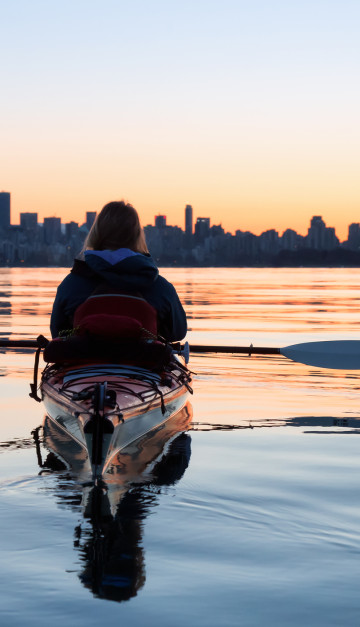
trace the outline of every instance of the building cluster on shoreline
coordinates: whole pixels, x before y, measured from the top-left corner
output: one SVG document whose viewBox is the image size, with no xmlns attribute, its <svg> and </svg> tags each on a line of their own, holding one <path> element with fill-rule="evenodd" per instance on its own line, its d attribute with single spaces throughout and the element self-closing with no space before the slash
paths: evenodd
<svg viewBox="0 0 360 627">
<path fill-rule="evenodd" d="M 0 266 L 69 266 L 82 247 L 85 238 L 96 216 L 96 212 L 87 212 L 85 222 L 81 225 L 73 221 L 63 224 L 60 217 L 45 217 L 42 224 L 38 222 L 38 213 L 28 212 L 20 213 L 20 225 L 11 225 L 10 192 L 0 192 Z"/>
<path fill-rule="evenodd" d="M 194 223 L 192 205 L 185 205 L 185 229 L 167 224 L 166 215 L 156 215 L 154 225 L 144 226 L 147 241 L 150 252 L 159 265 L 208 266 L 238 266 L 355 265 L 360 265 L 360 223 L 354 223 L 349 226 L 348 239 L 340 243 L 334 228 L 326 226 L 320 215 L 312 217 L 308 232 L 304 237 L 289 227 L 281 235 L 274 229 L 267 230 L 258 236 L 250 232 L 238 230 L 233 234 L 224 231 L 221 225 L 211 225 L 209 217 L 198 217 Z M 81 225 L 73 221 L 63 224 L 59 217 L 47 217 L 39 224 L 37 213 L 20 213 L 20 225 L 12 225 L 10 217 L 10 192 L 0 192 L 0 266 L 68 266 L 81 249 L 85 238 L 96 216 L 96 212 L 87 212 L 85 222 Z"/>
</svg>

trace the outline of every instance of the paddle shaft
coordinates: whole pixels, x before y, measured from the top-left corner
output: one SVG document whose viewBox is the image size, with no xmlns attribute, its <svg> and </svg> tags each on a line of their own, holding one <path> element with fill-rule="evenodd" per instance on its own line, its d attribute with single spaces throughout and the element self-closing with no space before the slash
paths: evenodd
<svg viewBox="0 0 360 627">
<path fill-rule="evenodd" d="M 254 354 L 271 355 L 277 355 L 281 353 L 280 348 L 268 347 L 256 347 L 250 346 L 244 347 L 230 346 L 194 345 L 190 345 L 190 353 L 222 353 L 245 354 L 250 355 Z"/>
<path fill-rule="evenodd" d="M 35 340 L 18 340 L 0 339 L 0 348 L 32 348 L 37 349 L 39 346 L 37 341 Z"/>
<path fill-rule="evenodd" d="M 231 346 L 195 345 L 190 345 L 190 353 L 219 353 L 254 354 L 267 354 L 271 355 L 280 354 L 280 349 L 271 347 L 257 347 L 249 346 L 245 347 Z M 0 348 L 38 348 L 38 344 L 36 340 L 20 340 L 0 339 Z"/>
<path fill-rule="evenodd" d="M 281 355 L 296 362 L 314 367 L 335 369 L 352 370 L 360 370 L 360 340 L 332 340 L 328 341 L 323 341 L 302 343 L 281 348 L 261 347 L 245 347 L 223 346 L 203 346 L 195 345 L 190 347 L 190 353 L 241 353 L 250 355 L 254 354 L 271 355 Z"/>
</svg>

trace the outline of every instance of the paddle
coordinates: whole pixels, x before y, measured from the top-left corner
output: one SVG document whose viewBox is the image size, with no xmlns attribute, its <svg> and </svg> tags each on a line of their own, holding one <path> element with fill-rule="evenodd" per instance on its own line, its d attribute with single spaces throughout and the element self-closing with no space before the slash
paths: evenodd
<svg viewBox="0 0 360 627">
<path fill-rule="evenodd" d="M 190 353 L 220 353 L 243 354 L 282 355 L 294 361 L 315 367 L 326 368 L 351 370 L 352 369 L 360 369 L 360 340 L 339 340 L 337 341 L 326 341 L 302 343 L 281 348 L 267 347 L 255 347 L 251 344 L 249 347 L 235 346 L 226 346 L 192 345 L 188 348 Z M 37 340 L 18 340 L 0 339 L 0 348 L 39 348 L 39 344 Z M 186 350 L 186 344 L 181 351 L 185 356 Z"/>
<path fill-rule="evenodd" d="M 338 341 L 326 341 L 302 343 L 281 348 L 263 347 L 251 347 L 217 346 L 212 346 L 190 345 L 190 353 L 231 353 L 252 355 L 252 354 L 275 355 L 282 355 L 294 361 L 315 367 L 352 370 L 353 369 L 360 369 L 360 340 L 340 340 Z"/>
<path fill-rule="evenodd" d="M 0 339 L 0 348 L 4 347 L 5 348 L 32 348 L 36 349 L 39 348 L 39 344 L 38 344 L 37 340 L 18 340 Z"/>
</svg>

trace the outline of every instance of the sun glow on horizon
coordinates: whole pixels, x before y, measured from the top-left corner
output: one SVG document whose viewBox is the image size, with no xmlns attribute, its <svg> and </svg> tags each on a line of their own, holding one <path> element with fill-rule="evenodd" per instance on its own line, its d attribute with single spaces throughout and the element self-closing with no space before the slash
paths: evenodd
<svg viewBox="0 0 360 627">
<path fill-rule="evenodd" d="M 193 206 L 195 218 L 206 216 L 232 233 L 237 229 L 258 234 L 272 227 L 282 233 L 287 227 L 305 235 L 312 215 L 321 215 L 328 226 L 333 226 L 340 240 L 346 239 L 348 224 L 360 221 L 360 187 L 358 183 L 360 132 L 358 117 L 360 98 L 356 61 L 360 48 L 356 25 L 360 17 L 360 4 L 347 0 L 342 3 L 306 0 L 295 6 L 281 0 L 271 3 L 260 0 L 254 6 L 231 1 L 224 4 L 186 1 L 177 7 L 160 0 L 149 5 L 143 0 L 133 6 L 112 3 L 102 6 L 80 0 L 75 5 L 66 0 L 61 7 L 49 6 L 45 14 L 40 0 L 28 4 L 23 0 L 17 0 L 3 8 L 3 31 L 1 45 L 8 61 L 3 71 L 2 85 L 8 99 L 1 101 L 2 147 L 0 159 L 0 187 L 12 194 L 12 222 L 16 224 L 20 212 L 38 212 L 40 220 L 51 215 L 83 223 L 86 211 L 98 211 L 110 200 L 125 198 L 137 208 L 144 224 L 153 224 L 156 213 L 166 214 L 168 223 L 184 227 L 184 209 L 187 202 Z"/>
</svg>

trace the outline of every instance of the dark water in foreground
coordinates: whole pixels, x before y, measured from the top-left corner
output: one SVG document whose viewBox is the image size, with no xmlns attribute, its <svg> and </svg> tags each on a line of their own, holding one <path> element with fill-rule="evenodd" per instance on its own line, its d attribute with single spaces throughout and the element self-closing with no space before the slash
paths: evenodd
<svg viewBox="0 0 360 627">
<path fill-rule="evenodd" d="M 59 444 L 57 435 L 48 430 L 37 451 L 31 431 L 43 422 L 43 408 L 27 397 L 32 365 L 31 351 L 0 353 L 0 389 L 2 408 L 0 427 L 0 600 L 1 626 L 121 624 L 216 626 L 358 625 L 360 621 L 360 507 L 359 372 L 325 371 L 270 357 L 195 356 L 190 364 L 196 373 L 190 406 L 176 421 L 130 450 L 123 460 L 122 481 L 114 481 L 106 495 L 93 492 L 53 454 Z M 246 344 L 278 346 L 319 339 L 358 339 L 360 270 L 210 270 L 166 270 L 165 275 L 176 284 L 190 317 L 190 339 L 195 343 Z M 0 332 L 3 337 L 33 337 L 46 330 L 51 301 L 62 270 L 3 270 L 0 275 Z"/>
</svg>

